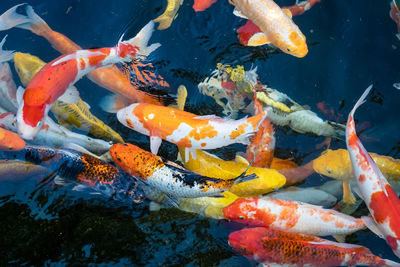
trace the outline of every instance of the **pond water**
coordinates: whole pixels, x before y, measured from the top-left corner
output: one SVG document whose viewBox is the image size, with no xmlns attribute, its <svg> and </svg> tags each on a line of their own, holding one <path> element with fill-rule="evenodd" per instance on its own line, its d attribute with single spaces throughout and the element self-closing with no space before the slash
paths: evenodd
<svg viewBox="0 0 400 267">
<path fill-rule="evenodd" d="M 256 66 L 260 81 L 288 95 L 297 102 L 307 106 L 326 119 L 316 103 L 323 102 L 333 108 L 337 118 L 346 118 L 354 103 L 370 84 L 374 84 L 374 91 L 355 116 L 358 122 L 368 122 L 368 126 L 360 137 L 368 151 L 398 157 L 400 152 L 400 126 L 398 118 L 400 111 L 400 92 L 391 85 L 400 81 L 400 40 L 396 39 L 397 27 L 389 16 L 389 1 L 359 0 L 323 0 L 304 14 L 293 19 L 308 39 L 309 51 L 306 57 L 299 59 L 269 47 L 244 47 L 239 44 L 235 31 L 246 22 L 232 13 L 233 7 L 228 1 L 220 0 L 204 12 L 193 12 L 193 0 L 185 0 L 170 28 L 154 32 L 151 41 L 163 44 L 149 58 L 158 71 L 170 85 L 169 94 L 174 95 L 178 86 L 182 84 L 188 89 L 187 110 L 201 115 L 212 114 L 223 116 L 222 110 L 212 98 L 199 93 L 197 85 L 213 71 L 218 63 L 244 66 L 246 70 Z M 0 177 L 0 265 L 132 265 L 145 266 L 241 266 L 256 265 L 232 250 L 226 241 L 229 234 L 240 226 L 173 209 L 150 212 L 147 202 L 131 207 L 103 197 L 72 190 L 73 185 L 59 187 L 43 183 L 44 174 L 17 180 L 12 177 Z M 123 33 L 127 37 L 133 36 L 150 20 L 160 15 L 166 7 L 167 1 L 156 0 L 80 0 L 28 1 L 38 14 L 55 30 L 62 33 L 84 48 L 114 46 Z M 82 97 L 91 107 L 91 112 L 119 133 L 127 141 L 149 151 L 149 139 L 122 126 L 113 114 L 106 113 L 96 104 L 109 92 L 84 78 L 76 84 Z M 278 127 L 276 145 L 278 155 L 284 158 L 293 157 L 299 163 L 314 159 L 322 151 L 314 148 L 325 138 L 291 133 Z M 35 55 L 48 62 L 60 55 L 44 38 L 22 29 L 12 29 L 2 34 L 9 34 L 5 48 Z M 397 261 L 396 257 L 384 241 L 368 231 L 361 231 L 347 238 L 347 242 L 368 246 L 375 255 Z M 176 160 L 177 148 L 164 141 L 159 154 L 171 160 Z M 214 151 L 221 157 L 231 159 L 237 150 L 245 151 L 245 146 L 237 145 Z M 319 185 L 329 179 L 313 174 L 301 186 Z M 0 5 L 1 13 L 17 3 L 12 0 L 3 0 Z M 332 141 L 331 148 L 345 148 L 344 140 Z M 292 0 L 277 0 L 280 6 L 294 4 Z M 356 216 L 368 213 L 363 206 Z M 14 73 L 14 80 L 19 84 L 18 76 Z"/>
</svg>

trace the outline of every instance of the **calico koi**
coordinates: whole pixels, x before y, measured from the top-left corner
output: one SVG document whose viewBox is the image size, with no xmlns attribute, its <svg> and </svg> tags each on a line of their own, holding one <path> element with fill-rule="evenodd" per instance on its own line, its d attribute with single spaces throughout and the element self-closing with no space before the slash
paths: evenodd
<svg viewBox="0 0 400 267">
<path fill-rule="evenodd" d="M 0 152 L 0 158 L 7 159 L 11 158 L 30 162 L 45 167 L 68 181 L 76 182 L 87 186 L 104 195 L 120 201 L 124 201 L 136 203 L 141 202 L 143 198 L 142 183 L 132 176 L 112 165 L 88 154 L 69 149 L 60 149 L 41 146 L 26 146 L 23 150 L 15 152 Z"/>
<path fill-rule="evenodd" d="M 136 103 L 117 112 L 117 117 L 120 122 L 127 127 L 145 135 L 150 136 L 151 153 L 157 154 L 160 145 L 162 140 L 166 140 L 179 146 L 184 147 L 189 151 L 191 149 L 212 149 L 221 147 L 236 143 L 249 144 L 249 138 L 258 128 L 261 122 L 266 119 L 267 111 L 251 117 L 238 120 L 229 120 L 218 117 L 214 115 L 199 116 L 191 113 L 167 107 L 159 106 L 143 103 Z M 186 160 L 189 154 L 186 153 Z"/>
<path fill-rule="evenodd" d="M 268 227 L 272 229 L 313 235 L 324 236 L 333 235 L 337 236 L 349 234 L 365 228 L 365 224 L 363 219 L 358 219 L 336 211 L 305 203 L 287 200 L 275 199 L 268 199 L 256 197 L 239 199 L 223 209 L 224 217 L 229 220 L 251 225 Z"/>
<path fill-rule="evenodd" d="M 25 91 L 19 87 L 17 94 L 17 101 L 19 104 L 17 115 L 17 125 L 19 135 L 25 139 L 33 139 L 40 129 L 43 119 L 47 117 L 47 113 L 55 101 L 59 98 L 65 102 L 74 103 L 79 100 L 76 89 L 76 87 L 74 92 L 72 85 L 92 70 L 112 65 L 121 62 L 129 62 L 135 57 L 139 48 L 128 41 L 121 41 L 114 47 L 103 48 L 97 49 L 81 50 L 65 55 L 59 57 L 47 64 L 32 78 Z"/>
<path fill-rule="evenodd" d="M 230 0 L 229 2 L 234 5 L 236 10 L 234 13 L 249 20 L 243 27 L 238 30 L 239 39 L 243 44 L 251 46 L 257 46 L 270 43 L 282 50 L 284 52 L 300 58 L 305 56 L 308 52 L 308 50 L 305 37 L 297 26 L 291 19 L 292 16 L 289 10 L 280 8 L 273 0 L 257 0 L 253 1 L 243 0 Z"/>
<path fill-rule="evenodd" d="M 368 248 L 353 244 L 339 243 L 309 235 L 274 230 L 260 227 L 249 228 L 234 232 L 229 235 L 229 245 L 238 252 L 249 259 L 262 263 L 262 266 L 280 266 L 301 267 L 306 266 L 319 267 L 334 266 L 359 266 L 363 265 L 370 266 L 400 266 L 398 263 L 375 256 Z"/>
<path fill-rule="evenodd" d="M 152 186 L 174 199 L 183 197 L 188 198 L 211 196 L 219 195 L 230 188 L 230 187 L 247 179 L 255 179 L 255 175 L 244 176 L 243 172 L 240 176 L 230 180 L 222 180 L 199 175 L 186 170 L 178 165 L 171 162 L 167 161 L 162 158 L 131 144 L 115 144 L 110 149 L 111 156 L 116 164 L 128 173 L 137 177 L 150 186 Z M 243 169 L 247 171 L 248 168 Z"/>
<path fill-rule="evenodd" d="M 16 11 L 18 5 L 11 8 L 0 16 L 0 30 L 6 30 L 15 27 L 29 30 L 33 33 L 46 39 L 51 44 L 53 48 L 63 54 L 69 54 L 82 49 L 82 48 L 64 35 L 51 29 L 47 23 L 42 18 L 36 14 L 31 6 L 26 5 L 26 16 L 18 14 Z M 88 74 L 88 78 L 100 86 L 115 93 L 120 95 L 119 98 L 123 97 L 125 101 L 134 102 L 143 102 L 162 105 L 158 97 L 139 90 L 135 85 L 132 85 L 127 75 L 119 70 L 115 65 L 107 68 L 95 70 Z M 135 37 L 127 41 L 134 46 L 140 47 L 138 53 L 141 58 L 146 57 L 161 45 L 157 43 L 147 45 L 151 37 L 154 26 L 154 22 L 150 20 Z M 160 81 L 164 84 L 164 80 Z M 152 82 L 157 83 L 157 81 Z"/>
<path fill-rule="evenodd" d="M 355 130 L 354 113 L 359 106 L 364 103 L 367 96 L 372 88 L 371 84 L 356 103 L 349 115 L 346 128 L 346 144 L 349 152 L 352 165 L 358 188 L 360 192 L 360 196 L 364 201 L 374 219 L 375 223 L 371 222 L 370 229 L 380 237 L 384 238 L 393 251 L 396 256 L 400 258 L 400 201 L 397 195 L 371 157 L 366 150 L 357 136 Z"/>
</svg>

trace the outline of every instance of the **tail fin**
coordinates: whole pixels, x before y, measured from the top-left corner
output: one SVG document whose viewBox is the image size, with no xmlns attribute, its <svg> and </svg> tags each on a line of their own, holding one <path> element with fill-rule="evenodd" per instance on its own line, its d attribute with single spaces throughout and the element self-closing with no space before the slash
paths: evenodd
<svg viewBox="0 0 400 267">
<path fill-rule="evenodd" d="M 370 85 L 364 92 L 351 111 L 349 115 L 349 116 L 353 117 L 355 112 L 359 106 L 360 106 L 366 101 L 365 99 L 371 90 L 373 86 L 374 85 Z"/>
<path fill-rule="evenodd" d="M 113 95 L 107 95 L 102 98 L 100 102 L 100 107 L 106 112 L 111 113 L 115 113 L 119 110 L 133 103 L 127 99 L 128 98 L 115 94 L 111 94 Z"/>
<path fill-rule="evenodd" d="M 23 4 L 25 3 L 16 5 L 9 9 L 0 16 L 0 31 L 2 31 L 10 29 L 14 27 L 18 27 L 21 25 L 30 23 L 30 19 L 27 17 L 23 15 L 17 14 L 16 9 L 20 6 L 25 5 Z"/>
<path fill-rule="evenodd" d="M 255 173 L 248 175 L 246 175 L 246 173 L 251 166 L 254 160 L 252 160 L 247 167 L 242 173 L 242 174 L 235 178 L 234 177 L 234 181 L 233 185 L 244 182 L 259 178 Z"/>
<path fill-rule="evenodd" d="M 150 44 L 152 45 L 148 46 L 149 39 L 151 38 L 153 30 L 154 30 L 154 21 L 151 20 L 151 21 L 144 26 L 135 37 L 132 38 L 127 41 L 125 41 L 133 46 L 135 46 L 139 47 L 138 55 L 140 55 L 146 57 L 159 47 L 162 45 L 158 43 Z"/>
<path fill-rule="evenodd" d="M 5 62 L 12 60 L 15 53 L 14 51 L 4 50 L 3 51 L 3 46 L 6 40 L 7 36 L 7 34 L 2 40 L 0 43 L 0 63 Z"/>
</svg>

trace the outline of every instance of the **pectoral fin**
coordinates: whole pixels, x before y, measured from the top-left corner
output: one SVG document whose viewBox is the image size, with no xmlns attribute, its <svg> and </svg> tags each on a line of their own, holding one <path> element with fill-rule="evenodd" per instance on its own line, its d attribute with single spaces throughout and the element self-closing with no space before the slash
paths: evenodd
<svg viewBox="0 0 400 267">
<path fill-rule="evenodd" d="M 293 15 L 292 14 L 290 10 L 285 8 L 281 10 L 290 18 L 292 18 Z"/>
<path fill-rule="evenodd" d="M 157 155 L 159 148 L 161 144 L 162 140 L 160 137 L 156 136 L 151 136 L 150 139 L 150 146 L 151 152 L 156 155 Z"/>
<path fill-rule="evenodd" d="M 75 86 L 69 86 L 71 87 L 67 88 L 63 95 L 62 95 L 57 99 L 63 102 L 69 103 L 70 104 L 74 104 L 78 103 L 80 99 L 79 92 Z"/>
</svg>

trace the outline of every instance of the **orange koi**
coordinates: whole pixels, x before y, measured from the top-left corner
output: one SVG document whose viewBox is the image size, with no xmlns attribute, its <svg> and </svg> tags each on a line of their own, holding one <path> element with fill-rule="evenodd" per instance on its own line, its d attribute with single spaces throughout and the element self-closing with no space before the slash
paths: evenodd
<svg viewBox="0 0 400 267">
<path fill-rule="evenodd" d="M 299 0 L 296 0 L 296 4 L 295 4 L 291 6 L 283 7 L 283 9 L 289 9 L 293 16 L 295 16 L 302 15 L 302 14 L 310 9 L 315 4 L 322 1 L 323 0 L 306 0 L 299 2 Z"/>
<path fill-rule="evenodd" d="M 392 0 L 391 4 L 390 5 L 391 7 L 390 12 L 389 14 L 392 20 L 396 23 L 398 32 L 396 35 L 397 38 L 400 39 L 400 11 L 397 5 L 395 0 Z"/>
<path fill-rule="evenodd" d="M 364 219 L 358 219 L 336 211 L 305 203 L 287 200 L 262 198 L 256 197 L 239 199 L 223 209 L 224 217 L 229 220 L 251 225 L 268 227 L 272 229 L 320 236 L 335 235 L 344 235 L 352 233 L 365 228 Z"/>
<path fill-rule="evenodd" d="M 217 2 L 217 0 L 194 0 L 193 9 L 196 11 L 194 12 L 204 11 L 210 7 L 213 4 Z"/>
<path fill-rule="evenodd" d="M 22 139 L 16 134 L 10 131 L 0 128 L 0 150 L 5 151 L 3 150 L 9 151 L 9 150 L 13 151 L 17 151 L 23 149 L 26 145 L 24 140 Z"/>
<path fill-rule="evenodd" d="M 346 127 L 346 142 L 358 188 L 360 192 L 359 194 L 366 204 L 375 222 L 371 222 L 370 229 L 380 237 L 384 238 L 393 251 L 396 256 L 400 258 L 400 200 L 395 192 L 374 161 L 368 153 L 357 136 L 355 128 L 354 113 L 359 106 L 364 103 L 367 96 L 372 88 L 371 84 L 356 103 L 349 115 Z"/>
<path fill-rule="evenodd" d="M 249 228 L 234 232 L 229 235 L 229 245 L 244 256 L 252 260 L 262 263 L 262 266 L 291 266 L 295 267 L 312 266 L 319 266 L 323 267 L 330 266 L 357 266 L 361 265 L 374 266 L 400 266 L 398 263 L 375 256 L 368 248 L 353 244 L 339 243 L 309 235 L 273 230 L 261 227 Z"/>
<path fill-rule="evenodd" d="M 255 174 L 244 176 L 247 169 L 239 176 L 230 180 L 217 179 L 199 175 L 184 169 L 175 163 L 167 161 L 160 157 L 131 144 L 115 144 L 110 149 L 111 156 L 116 164 L 128 173 L 135 176 L 146 184 L 151 186 L 168 195 L 171 200 L 178 198 L 192 198 L 218 195 L 227 190 L 232 186 L 237 183 L 257 177 Z"/>
<path fill-rule="evenodd" d="M 21 15 L 16 12 L 18 5 L 11 8 L 0 16 L 0 30 L 4 30 L 15 27 L 29 30 L 35 34 L 43 37 L 58 51 L 63 54 L 69 54 L 82 49 L 82 48 L 67 37 L 59 32 L 53 31 L 45 21 L 35 13 L 32 7 L 28 5 L 26 7 L 27 16 Z M 92 81 L 108 90 L 118 94 L 126 98 L 131 102 L 144 102 L 159 105 L 163 104 L 157 99 L 158 97 L 139 90 L 138 88 L 132 85 L 126 74 L 122 72 L 114 65 L 108 68 L 93 70 L 88 76 Z M 150 21 L 135 37 L 129 40 L 130 43 L 140 48 L 139 54 L 145 57 L 160 46 L 160 44 L 153 44 L 148 47 L 148 42 L 152 34 L 154 26 L 154 22 Z M 2 25 L 9 25 L 3 28 Z"/>
<path fill-rule="evenodd" d="M 260 124 L 266 117 L 268 111 L 256 115 L 251 117 L 238 120 L 228 120 L 212 115 L 201 116 L 172 108 L 143 103 L 136 103 L 118 111 L 116 116 L 120 122 L 127 127 L 145 135 L 150 136 L 151 153 L 157 154 L 161 141 L 165 140 L 187 149 L 213 149 L 236 143 L 249 144 L 249 138 L 258 128 Z M 185 153 L 186 162 L 190 153 Z"/>
<path fill-rule="evenodd" d="M 230 0 L 229 2 L 235 6 L 235 14 L 236 14 L 249 20 L 244 27 L 238 29 L 239 39 L 242 44 L 250 46 L 257 46 L 270 43 L 282 50 L 284 52 L 300 58 L 305 56 L 308 52 L 308 50 L 305 37 L 297 26 L 291 19 L 292 15 L 288 9 L 282 10 L 273 0 L 257 0 L 253 1 L 241 0 Z"/>
<path fill-rule="evenodd" d="M 59 57 L 44 66 L 33 78 L 28 85 L 25 91 L 20 87 L 17 91 L 17 102 L 20 104 L 17 112 L 17 122 L 18 132 L 21 137 L 25 139 L 33 139 L 37 134 L 41 127 L 42 122 L 47 116 L 47 114 L 55 100 L 59 98 L 68 103 L 73 103 L 78 101 L 76 88 L 71 86 L 88 73 L 95 69 L 105 67 L 120 62 L 129 62 L 135 57 L 139 48 L 126 41 L 121 41 L 114 47 L 97 49 L 81 50 L 65 55 Z"/>
</svg>

